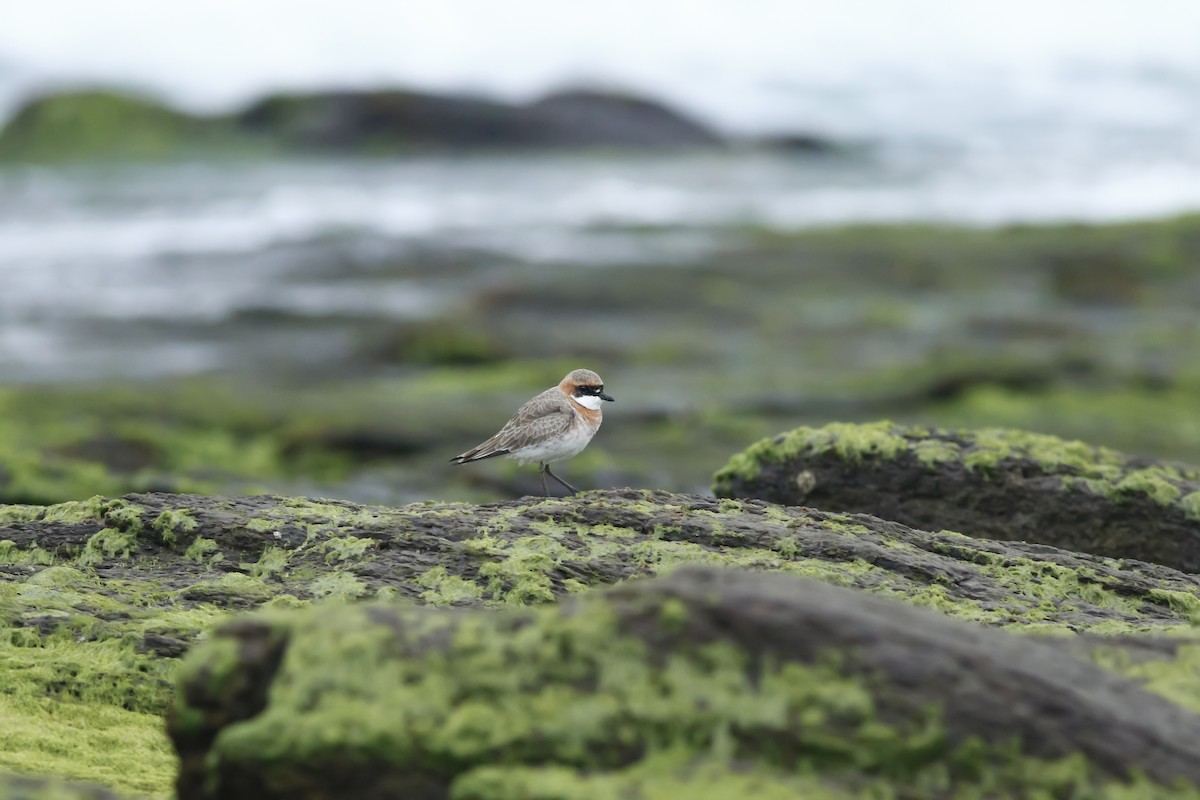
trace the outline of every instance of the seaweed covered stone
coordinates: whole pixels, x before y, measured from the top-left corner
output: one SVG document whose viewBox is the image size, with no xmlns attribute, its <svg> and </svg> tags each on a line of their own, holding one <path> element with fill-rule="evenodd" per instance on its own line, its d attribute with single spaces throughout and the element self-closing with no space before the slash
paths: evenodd
<svg viewBox="0 0 1200 800">
<path fill-rule="evenodd" d="M 714 491 L 718 496 L 761 499 L 791 505 L 809 505 L 832 511 L 867 513 L 920 528 L 951 529 L 978 537 L 1038 542 L 1077 551 L 1162 564 L 1193 572 L 1200 571 L 1200 472 L 1187 466 L 1124 455 L 1112 450 L 1041 434 L 1005 429 L 958 431 L 909 427 L 882 422 L 867 424 L 834 423 L 821 428 L 802 427 L 758 442 L 732 458 L 715 476 Z"/>
<path fill-rule="evenodd" d="M 592 797 L 598 784 L 632 791 L 652 780 L 680 792 L 698 768 L 718 782 L 750 778 L 777 789 L 818 789 L 818 795 L 853 797 L 890 787 L 907 797 L 958 797 L 984 784 L 1009 797 L 1058 796 L 1061 792 L 1135 784 L 1166 797 L 1196 797 L 1200 778 L 1200 717 L 1046 643 L 971 625 L 864 594 L 786 576 L 704 568 L 626 585 L 542 609 L 478 612 L 385 605 L 331 606 L 259 614 L 221 628 L 186 660 L 169 728 L 183 762 L 177 789 L 180 800 L 294 797 Z M 557 782 L 557 792 L 529 794 L 530 787 Z"/>
<path fill-rule="evenodd" d="M 699 564 L 808 578 L 1009 632 L 1051 634 L 1037 638 L 1070 658 L 1134 678 L 1181 709 L 1200 710 L 1196 677 L 1200 654 L 1192 621 L 1200 604 L 1200 577 L 1157 565 L 1076 553 L 1042 545 L 971 538 L 957 533 L 923 531 L 876 517 L 670 492 L 626 489 L 585 493 L 571 498 L 530 498 L 488 505 L 424 503 L 394 508 L 293 497 L 229 497 L 149 493 L 44 506 L 0 506 L 0 621 L 9 633 L 0 639 L 0 683 L 9 688 L 0 702 L 0 768 L 101 782 L 128 796 L 162 795 L 173 779 L 177 763 L 162 728 L 162 716 L 172 704 L 181 657 L 237 613 L 264 607 L 269 611 L 355 600 L 397 604 L 396 614 L 419 613 L 423 606 L 469 616 L 548 606 Z M 842 796 L 824 780 L 767 770 L 731 775 L 727 763 L 681 775 L 650 760 L 587 777 L 593 795 L 689 796 Z M 495 764 L 472 771 L 454 783 L 460 797 L 497 797 L 502 784 L 520 796 L 554 796 L 562 781 L 579 788 L 575 767 Z M 251 635 L 258 621 L 237 638 L 265 655 L 291 638 Z M 257 708 L 253 680 L 234 708 Z M 235 668 L 242 655 L 233 647 L 228 664 Z"/>
</svg>

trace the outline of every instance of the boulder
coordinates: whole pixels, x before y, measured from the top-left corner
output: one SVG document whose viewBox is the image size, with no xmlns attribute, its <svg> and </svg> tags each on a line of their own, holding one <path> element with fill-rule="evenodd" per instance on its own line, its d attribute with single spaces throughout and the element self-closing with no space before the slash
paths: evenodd
<svg viewBox="0 0 1200 800">
<path fill-rule="evenodd" d="M 154 99 L 119 91 L 88 90 L 53 93 L 34 98 L 23 105 L 0 131 L 0 160 L 43 162 L 67 159 L 152 159 L 231 147 L 232 132 L 218 119 L 193 115 L 172 108 Z"/>
<path fill-rule="evenodd" d="M 308 149 L 368 152 L 395 152 L 416 149 L 513 149 L 579 147 L 710 147 L 722 144 L 721 136 L 663 104 L 635 96 L 600 92 L 567 92 L 554 94 L 525 106 L 486 98 L 395 90 L 312 93 L 268 96 L 236 115 L 237 126 L 247 132 Z"/>
<path fill-rule="evenodd" d="M 975 537 L 1036 542 L 1076 551 L 1163 564 L 1191 572 L 1200 571 L 1200 473 L 1188 466 L 1125 455 L 1109 449 L 1024 431 L 1001 429 L 957 431 L 908 427 L 884 422 L 860 425 L 835 423 L 821 428 L 799 428 L 759 442 L 734 457 L 715 476 L 714 491 L 718 496 L 760 499 L 775 503 L 814 506 L 829 511 L 867 513 L 923 529 L 952 529 Z"/>
<path fill-rule="evenodd" d="M 881 598 L 784 575 L 696 567 L 537 610 L 478 612 L 371 604 L 258 614 L 222 626 L 186 660 L 168 728 L 181 757 L 179 800 L 256 798 L 459 798 L 582 797 L 643 795 L 649 782 L 683 792 L 698 770 L 716 785 L 747 775 L 778 792 L 822 788 L 833 797 L 872 796 L 887 789 L 905 797 L 949 797 L 982 785 L 1005 797 L 1100 796 L 1104 786 L 1150 793 L 1183 783 L 1200 787 L 1200 717 L 1039 640 L 974 626 Z"/>
<path fill-rule="evenodd" d="M 1182 709 L 1200 710 L 1194 668 L 1199 650 L 1191 621 L 1200 609 L 1200 577 L 1157 565 L 1070 552 L 1044 545 L 976 539 L 950 532 L 931 533 L 870 516 L 658 491 L 626 489 L 585 493 L 567 498 L 529 497 L 497 504 L 422 503 L 395 508 L 295 497 L 233 497 L 146 493 L 44 506 L 0 506 L 0 622 L 9 633 L 0 640 L 0 685 L 5 686 L 3 746 L 9 760 L 30 771 L 103 782 L 127 794 L 161 796 L 175 775 L 176 763 L 163 736 L 161 717 L 171 705 L 181 660 L 219 624 L 242 612 L 372 600 L 405 609 L 446 608 L 462 614 L 554 605 L 614 585 L 631 585 L 690 566 L 708 565 L 809 578 L 990 628 L 1054 634 L 1040 641 L 1066 657 L 1132 678 Z M 710 786 L 732 796 L 818 794 L 830 787 L 788 772 L 731 773 L 726 763 L 716 774 L 693 768 L 686 778 L 653 770 L 597 774 L 596 792 L 653 794 L 663 780 L 692 795 Z M 542 796 L 572 769 L 561 765 L 520 775 L 475 771 L 462 796 L 493 797 L 493 781 L 523 786 L 517 796 Z"/>
<path fill-rule="evenodd" d="M 587 492 L 570 498 L 531 498 L 487 505 L 429 503 L 393 508 L 364 506 L 340 501 L 266 496 L 222 497 L 152 493 L 42 507 L 9 507 L 7 522 L 0 514 L 0 539 L 13 561 L 24 561 L 31 576 L 47 565 L 92 571 L 111 581 L 145 583 L 156 591 L 132 617 L 141 620 L 158 602 L 162 611 L 206 603 L 233 609 L 251 607 L 285 595 L 298 603 L 328 597 L 358 598 L 395 597 L 431 605 L 497 606 L 548 603 L 575 592 L 699 563 L 787 572 L 939 608 L 951 615 L 998 625 L 1027 625 L 1065 631 L 1169 629 L 1189 625 L 1189 598 L 1200 598 L 1200 578 L 1158 565 L 1125 562 L 1033 544 L 976 539 L 948 531 L 933 533 L 875 517 L 657 491 L 629 489 Z M 188 640 L 197 632 L 178 631 L 174 638 Z"/>
</svg>

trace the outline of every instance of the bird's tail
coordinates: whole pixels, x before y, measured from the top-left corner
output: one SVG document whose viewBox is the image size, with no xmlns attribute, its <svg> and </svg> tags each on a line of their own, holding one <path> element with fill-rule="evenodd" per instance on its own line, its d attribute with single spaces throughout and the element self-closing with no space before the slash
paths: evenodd
<svg viewBox="0 0 1200 800">
<path fill-rule="evenodd" d="M 487 446 L 487 442 L 450 459 L 450 463 L 463 464 L 508 454 L 510 451 L 507 449 L 498 449 Z"/>
</svg>

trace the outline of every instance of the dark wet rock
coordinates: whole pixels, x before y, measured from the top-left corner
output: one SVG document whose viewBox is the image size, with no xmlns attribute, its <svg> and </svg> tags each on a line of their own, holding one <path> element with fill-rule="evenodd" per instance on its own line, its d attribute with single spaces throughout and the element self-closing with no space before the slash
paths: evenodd
<svg viewBox="0 0 1200 800">
<path fill-rule="evenodd" d="M 52 451 L 54 455 L 94 462 L 118 472 L 131 472 L 149 468 L 160 462 L 162 455 L 153 443 L 110 434 L 101 434 Z"/>
<path fill-rule="evenodd" d="M 480 97 L 446 95 L 414 91 L 379 91 L 371 92 L 338 92 L 271 96 L 257 102 L 235 117 L 238 126 L 251 133 L 277 138 L 292 145 L 323 150 L 394 151 L 421 148 L 650 147 L 715 146 L 723 141 L 717 134 L 660 103 L 629 95 L 595 92 L 574 92 L 551 95 L 530 105 L 517 105 Z"/>
<path fill-rule="evenodd" d="M 69 615 L 62 612 L 52 614 L 29 613 L 11 620 L 10 624 L 14 627 L 36 629 L 41 636 L 48 636 L 58 629 L 61 625 L 69 619 Z"/>
<path fill-rule="evenodd" d="M 778 134 L 752 138 L 748 143 L 757 148 L 791 154 L 806 155 L 824 155 L 836 153 L 842 150 L 843 146 L 838 142 L 828 137 L 814 133 L 804 132 Z"/>
<path fill-rule="evenodd" d="M 860 790 L 887 784 L 903 796 L 946 797 L 967 786 L 1002 786 L 1004 796 L 1026 797 L 1115 781 L 1200 784 L 1200 717 L 1032 638 L 978 628 L 927 611 L 794 577 L 715 569 L 688 569 L 662 579 L 638 582 L 542 610 L 469 614 L 398 606 L 327 607 L 247 618 L 221 629 L 188 659 L 168 727 L 181 755 L 179 799 L 305 797 L 475 797 L 485 774 L 497 797 L 517 797 L 529 771 L 558 768 L 573 776 L 555 796 L 582 796 L 573 784 L 606 776 L 636 784 L 636 775 L 682 782 L 681 772 L 702 762 L 728 773 L 807 774 L 833 781 L 848 780 Z M 1076 760 L 1057 774 L 1045 767 L 1069 756 Z"/>
<path fill-rule="evenodd" d="M 603 91 L 574 90 L 553 93 L 525 107 L 532 113 L 548 120 L 548 128 L 562 131 L 564 142 L 598 146 L 718 146 L 724 143 L 724 138 L 711 129 L 660 102 L 626 93 Z"/>
<path fill-rule="evenodd" d="M 168 658 L 177 658 L 185 653 L 189 647 L 188 643 L 180 639 L 149 631 L 143 638 L 139 648 L 140 652 Z"/>
<path fill-rule="evenodd" d="M 884 422 L 866 425 L 833 424 L 820 429 L 802 428 L 760 442 L 735 457 L 716 475 L 714 490 L 718 495 L 871 514 L 920 528 L 949 529 L 980 537 L 1038 542 L 1077 551 L 1168 565 L 1191 572 L 1200 571 L 1200 473 L 1190 467 L 1135 457 L 1050 436 L 1011 430 L 950 431 L 903 427 Z"/>
<path fill-rule="evenodd" d="M 392 431 L 363 428 L 350 430 L 333 430 L 310 434 L 299 434 L 284 442 L 282 452 L 286 457 L 296 457 L 314 449 L 348 456 L 360 463 L 367 460 L 409 456 L 421 453 L 427 453 L 436 448 L 436 443 L 419 437 L 402 435 Z"/>
</svg>

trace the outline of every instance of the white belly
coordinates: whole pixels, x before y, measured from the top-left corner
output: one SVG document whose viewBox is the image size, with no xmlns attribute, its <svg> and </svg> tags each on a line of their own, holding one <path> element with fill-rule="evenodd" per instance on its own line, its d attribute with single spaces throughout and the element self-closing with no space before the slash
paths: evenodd
<svg viewBox="0 0 1200 800">
<path fill-rule="evenodd" d="M 570 458 L 576 455 L 586 447 L 596 430 L 584 424 L 576 424 L 563 436 L 537 444 L 528 446 L 507 455 L 522 464 L 533 463 L 550 463 Z"/>
</svg>

